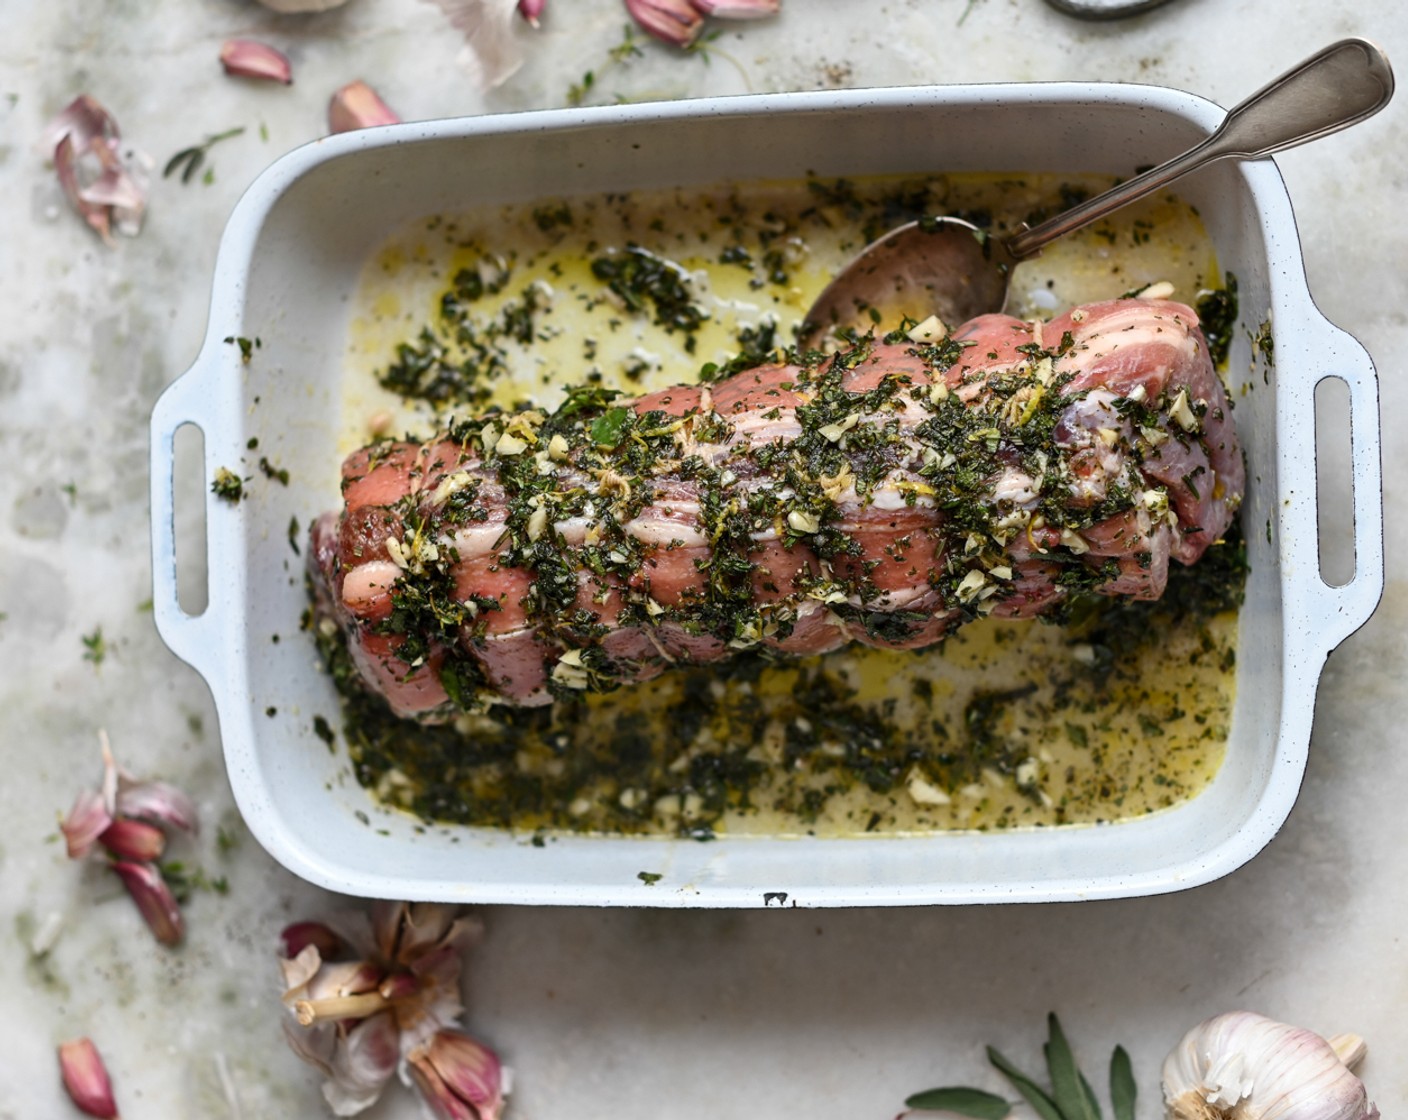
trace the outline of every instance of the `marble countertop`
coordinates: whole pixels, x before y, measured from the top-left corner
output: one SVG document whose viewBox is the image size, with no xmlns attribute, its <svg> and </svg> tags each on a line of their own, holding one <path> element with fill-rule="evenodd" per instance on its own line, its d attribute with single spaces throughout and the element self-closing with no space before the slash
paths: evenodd
<svg viewBox="0 0 1408 1120">
<path fill-rule="evenodd" d="M 1169 84 L 1230 104 L 1314 49 L 1344 35 L 1370 36 L 1408 60 L 1408 23 L 1397 0 L 1184 0 L 1124 24 L 1077 24 L 1035 0 L 790 0 L 775 21 L 722 25 L 706 61 L 645 43 L 643 58 L 606 65 L 626 18 L 618 0 L 551 0 L 542 31 L 516 30 L 523 68 L 486 92 L 460 59 L 461 40 L 434 5 L 416 0 L 358 0 L 319 16 L 279 16 L 241 0 L 103 4 L 8 0 L 0 66 L 0 531 L 0 820 L 0 1118 L 66 1117 L 53 1047 L 81 1033 L 99 1042 L 128 1117 L 275 1118 L 324 1114 L 316 1073 L 297 1062 L 281 1038 L 273 946 L 282 925 L 344 903 L 290 876 L 245 833 L 226 785 L 213 706 L 203 682 L 164 648 L 152 625 L 147 483 L 148 418 L 155 398 L 195 357 L 204 328 L 213 262 L 223 223 L 243 189 L 276 156 L 322 134 L 329 91 L 362 76 L 407 120 L 558 106 L 586 70 L 596 71 L 595 100 L 934 82 L 1101 79 Z M 1093 1072 L 1116 1041 L 1131 1050 L 1145 1117 L 1157 1115 L 1158 1063 L 1186 1028 L 1211 1013 L 1243 1006 L 1329 1034 L 1356 1030 L 1370 1043 L 1362 1075 L 1385 1116 L 1408 1109 L 1408 958 L 1403 945 L 1408 896 L 1402 808 L 1408 758 L 1400 743 L 1408 598 L 1404 577 L 1408 396 L 1394 358 L 1408 343 L 1408 273 L 1403 268 L 1408 141 L 1403 100 L 1355 130 L 1277 157 L 1296 207 L 1310 287 L 1325 314 L 1365 343 L 1381 374 L 1388 586 L 1378 614 L 1331 657 L 1322 680 L 1305 789 L 1280 835 L 1251 864 L 1215 883 L 1172 896 L 1099 903 L 899 910 L 700 912 L 486 908 L 487 937 L 467 963 L 468 1027 L 498 1048 L 517 1075 L 510 1115 L 526 1120 L 601 1116 L 890 1118 L 914 1090 L 956 1082 L 1003 1088 L 982 1057 L 985 1042 L 1037 1066 L 1045 1012 L 1056 1009 Z M 196 891 L 187 907 L 188 941 L 176 952 L 156 946 L 113 875 L 67 861 L 56 825 L 79 787 L 97 781 L 99 727 L 131 770 L 177 782 L 196 796 L 206 828 L 184 855 L 229 891 Z M 68 209 L 39 144 L 45 123 L 81 91 L 98 97 L 157 164 L 202 137 L 242 124 L 246 132 L 211 149 L 212 182 L 155 179 L 146 229 L 109 250 Z M 226 80 L 215 59 L 230 36 L 260 37 L 287 50 L 298 80 L 290 89 Z M 413 1096 L 397 1089 L 367 1116 L 417 1116 Z"/>
</svg>

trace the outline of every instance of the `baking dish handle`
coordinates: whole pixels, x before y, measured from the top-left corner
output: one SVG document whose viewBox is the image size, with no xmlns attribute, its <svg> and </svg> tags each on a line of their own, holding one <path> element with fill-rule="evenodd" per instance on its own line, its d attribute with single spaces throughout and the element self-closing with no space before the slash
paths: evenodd
<svg viewBox="0 0 1408 1120">
<path fill-rule="evenodd" d="M 1356 338 L 1331 326 L 1321 365 L 1301 371 L 1302 382 L 1281 396 L 1281 407 L 1293 413 L 1283 417 L 1282 430 L 1299 435 L 1281 454 L 1283 506 L 1280 519 L 1280 561 L 1286 576 L 1287 633 L 1299 636 L 1302 647 L 1318 668 L 1323 658 L 1369 619 L 1383 594 L 1384 579 L 1382 471 L 1377 377 L 1370 356 Z M 1316 456 L 1304 453 L 1315 446 L 1314 398 L 1317 385 L 1326 379 L 1339 379 L 1349 391 L 1350 462 L 1352 483 L 1354 575 L 1346 584 L 1328 585 L 1320 572 Z M 1316 517 L 1295 517 L 1296 508 L 1308 502 L 1315 509 Z M 1297 539 L 1297 531 L 1311 539 Z"/>
<path fill-rule="evenodd" d="M 211 477 L 213 416 L 210 410 L 215 393 L 217 359 L 207 348 L 187 372 L 170 384 L 154 406 L 151 424 L 151 468 L 150 472 L 153 588 L 153 612 L 159 635 L 175 654 L 198 670 L 208 681 L 216 679 L 224 645 L 225 596 L 222 589 L 211 585 L 205 610 L 198 614 L 186 613 L 178 599 L 175 527 L 175 439 L 177 431 L 188 423 L 200 429 L 204 437 L 203 477 Z M 206 492 L 207 556 L 214 555 L 216 546 L 213 501 Z"/>
</svg>

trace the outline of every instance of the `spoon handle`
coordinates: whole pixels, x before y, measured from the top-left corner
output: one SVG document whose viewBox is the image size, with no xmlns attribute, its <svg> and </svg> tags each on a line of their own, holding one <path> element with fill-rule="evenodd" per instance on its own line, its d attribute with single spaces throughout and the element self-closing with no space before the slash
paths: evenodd
<svg viewBox="0 0 1408 1120">
<path fill-rule="evenodd" d="M 1394 77 L 1385 53 L 1375 44 L 1365 39 L 1351 38 L 1334 43 L 1297 65 L 1230 110 L 1218 129 L 1192 149 L 1033 228 L 1017 232 L 1004 243 L 1017 261 L 1032 256 L 1054 239 L 1081 228 L 1211 162 L 1228 157 L 1254 160 L 1338 131 L 1371 116 L 1385 106 L 1394 92 Z"/>
</svg>

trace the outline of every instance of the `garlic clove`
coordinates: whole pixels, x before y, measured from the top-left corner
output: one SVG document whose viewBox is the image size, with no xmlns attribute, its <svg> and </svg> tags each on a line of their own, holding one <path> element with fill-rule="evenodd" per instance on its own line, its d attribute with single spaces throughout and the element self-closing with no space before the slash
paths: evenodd
<svg viewBox="0 0 1408 1120">
<path fill-rule="evenodd" d="M 376 1101 L 400 1062 L 400 1033 L 395 1014 L 390 1011 L 384 1011 L 361 1021 L 347 1031 L 344 1039 L 332 1056 L 329 1079 L 323 1085 L 324 1096 L 336 1115 L 347 1116 L 363 1110 Z"/>
<path fill-rule="evenodd" d="M 297 958 L 304 948 L 310 945 L 315 946 L 322 960 L 333 959 L 340 955 L 345 947 L 343 939 L 324 923 L 312 921 L 292 923 L 281 932 L 280 937 L 284 957 L 291 959 Z"/>
<path fill-rule="evenodd" d="M 329 128 L 334 134 L 370 127 L 399 123 L 401 118 L 389 107 L 371 87 L 361 80 L 357 80 L 337 90 L 330 101 L 328 111 Z"/>
<path fill-rule="evenodd" d="M 1345 1065 L 1336 1046 L 1311 1031 L 1277 1022 L 1253 1012 L 1237 1011 L 1213 1017 L 1190 1030 L 1168 1056 L 1163 1066 L 1163 1091 L 1169 1120 L 1323 1120 L 1378 1120 L 1379 1112 L 1369 1101 L 1364 1085 Z M 1343 1052 L 1356 1060 L 1363 1054 L 1363 1042 L 1345 1035 Z"/>
<path fill-rule="evenodd" d="M 179 944 L 184 935 L 184 923 L 179 906 L 169 887 L 156 867 L 149 863 L 116 860 L 110 866 L 121 879 L 158 942 L 169 947 Z"/>
<path fill-rule="evenodd" d="M 268 45 L 254 40 L 232 39 L 223 43 L 220 53 L 220 61 L 226 73 L 232 76 L 273 81 L 288 85 L 293 81 L 290 60 L 283 53 Z"/>
<path fill-rule="evenodd" d="M 412 1050 L 407 1057 L 412 1078 L 435 1114 L 444 1120 L 497 1120 L 504 1107 L 504 1079 L 500 1060 L 493 1051 L 462 1032 L 442 1028 L 427 1043 Z"/>
<path fill-rule="evenodd" d="M 166 841 L 165 834 L 158 828 L 143 821 L 126 818 L 118 818 L 100 835 L 99 840 L 110 852 L 122 859 L 144 862 L 154 862 L 160 858 L 164 851 Z"/>
<path fill-rule="evenodd" d="M 630 15 L 641 28 L 653 37 L 676 47 L 688 47 L 696 40 L 704 25 L 704 16 L 687 0 L 625 0 L 625 5 Z"/>
<path fill-rule="evenodd" d="M 90 1039 L 84 1037 L 61 1044 L 57 1050 L 64 1087 L 76 1106 L 87 1115 L 105 1120 L 116 1120 L 118 1114 L 108 1074 L 100 1055 Z"/>
<path fill-rule="evenodd" d="M 518 0 L 517 11 L 523 19 L 536 29 L 540 26 L 540 21 L 546 6 L 546 0 Z"/>
<path fill-rule="evenodd" d="M 723 19 L 755 19 L 764 18 L 777 14 L 780 10 L 781 0 L 690 0 L 691 4 L 702 14 Z"/>
</svg>

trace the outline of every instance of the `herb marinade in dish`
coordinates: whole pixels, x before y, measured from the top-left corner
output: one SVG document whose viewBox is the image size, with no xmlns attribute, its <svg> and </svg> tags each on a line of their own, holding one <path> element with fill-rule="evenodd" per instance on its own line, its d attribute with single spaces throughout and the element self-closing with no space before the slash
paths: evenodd
<svg viewBox="0 0 1408 1120">
<path fill-rule="evenodd" d="M 1241 462 L 1184 468 L 1175 452 L 1190 441 L 1206 450 L 1224 416 L 1210 370 L 1196 392 L 1078 393 L 1093 433 L 1135 432 L 1168 486 L 1097 478 L 1100 519 L 1054 505 L 1017 532 L 955 502 L 1016 441 L 1042 468 L 1081 343 L 1107 315 L 1112 329 L 1190 338 L 1192 314 L 1162 300 L 1090 303 L 1168 281 L 1175 299 L 1199 305 L 1211 342 L 1233 318 L 1197 216 L 1174 199 L 1161 199 L 1024 264 L 1013 287 L 1023 320 L 1054 319 L 1048 338 L 1034 323 L 974 408 L 929 376 L 1009 345 L 974 329 L 951 338 L 931 324 L 882 324 L 875 338 L 850 340 L 837 359 L 774 355 L 829 274 L 867 238 L 920 212 L 1029 220 L 1104 182 L 965 176 L 902 184 L 814 182 L 690 194 L 608 196 L 437 219 L 407 231 L 367 266 L 349 356 L 348 449 L 375 435 L 409 433 L 362 451 L 350 469 L 341 534 L 347 563 L 370 540 L 381 559 L 358 567 L 388 569 L 379 633 L 394 636 L 397 668 L 386 690 L 395 707 L 443 726 L 398 721 L 358 684 L 365 648 L 350 655 L 325 616 L 318 631 L 346 697 L 345 732 L 359 779 L 388 801 L 429 818 L 534 829 L 837 834 L 1095 821 L 1137 815 L 1193 795 L 1216 772 L 1231 706 L 1241 551 L 1230 532 Z M 941 550 L 958 559 L 927 571 L 940 599 L 975 619 L 941 645 L 917 652 L 849 647 L 820 657 L 784 661 L 760 646 L 807 650 L 797 610 L 771 615 L 732 591 L 762 548 L 726 505 L 735 471 L 681 451 L 714 537 L 696 567 L 709 580 L 692 613 L 663 594 L 634 597 L 650 614 L 697 638 L 717 634 L 734 651 L 727 660 L 606 691 L 615 684 L 594 600 L 554 594 L 559 556 L 626 572 L 632 539 L 597 535 L 602 489 L 570 480 L 588 473 L 625 507 L 681 420 L 668 409 L 684 382 L 712 383 L 721 400 L 749 375 L 780 399 L 797 385 L 797 432 L 750 448 L 738 474 L 790 456 L 786 485 L 750 491 L 745 506 L 772 501 L 779 549 L 815 547 L 831 584 L 790 580 L 804 617 L 847 629 L 863 622 L 862 642 L 905 644 L 923 619 L 878 558 L 856 565 L 847 584 L 845 545 L 860 554 L 821 493 L 802 504 L 817 477 L 849 493 L 887 486 L 885 443 L 903 445 L 891 415 L 909 409 L 919 421 L 928 469 L 898 484 L 892 517 L 943 489 L 949 521 Z M 418 708 L 404 684 L 435 626 L 471 626 L 480 607 L 502 623 L 515 605 L 461 594 L 456 614 L 426 512 L 407 511 L 392 536 L 353 517 L 354 493 L 421 470 L 436 431 L 480 448 L 497 476 L 473 477 L 478 460 L 423 481 L 458 524 L 489 515 L 473 503 L 500 481 L 523 500 L 488 529 L 528 572 L 513 598 L 530 612 L 553 610 L 551 636 L 568 635 L 539 668 L 536 687 L 476 683 L 452 656 L 436 668 L 446 687 Z M 1173 556 L 1130 552 L 1119 563 L 1102 555 L 1097 526 L 1142 500 L 1165 536 L 1164 508 L 1177 503 Z M 1016 564 L 993 551 L 993 540 L 1024 562 L 1040 552 L 1049 579 L 1024 612 L 1010 586 Z M 698 408 L 721 432 L 699 432 L 697 447 L 725 441 L 728 409 Z M 982 618 L 996 607 L 1021 618 L 1039 611 L 1062 626 Z M 867 368 L 915 362 L 847 393 Z M 1086 588 L 1148 596 L 1170 590 L 1155 603 L 1083 594 Z M 566 522 L 585 513 L 588 537 L 567 547 Z M 871 613 L 849 615 L 841 593 L 863 591 Z M 977 389 L 954 372 L 949 384 L 972 404 Z M 388 497 L 370 504 L 371 521 L 391 517 Z M 791 419 L 792 410 L 755 410 L 752 419 Z"/>
</svg>

